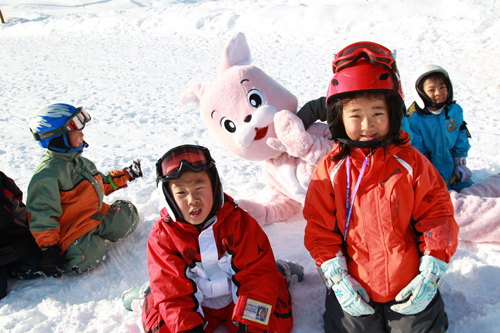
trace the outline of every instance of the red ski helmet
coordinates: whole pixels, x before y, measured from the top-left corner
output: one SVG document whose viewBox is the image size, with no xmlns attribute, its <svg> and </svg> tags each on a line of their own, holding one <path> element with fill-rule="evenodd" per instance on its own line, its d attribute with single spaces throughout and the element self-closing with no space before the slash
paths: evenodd
<svg viewBox="0 0 500 333">
<path fill-rule="evenodd" d="M 360 92 L 375 92 L 392 91 L 392 98 L 395 102 L 396 113 L 391 118 L 391 124 L 388 138 L 388 142 L 398 137 L 404 113 L 404 96 L 401 85 L 398 70 L 394 58 L 393 53 L 386 48 L 379 44 L 368 42 L 360 42 L 349 45 L 336 55 L 332 64 L 334 74 L 329 84 L 326 97 L 326 109 L 338 99 L 350 94 Z M 357 142 L 352 142 L 347 136 L 341 120 L 337 117 L 340 110 L 327 110 L 327 121 L 333 138 L 337 140 L 353 146 L 365 146 L 369 147 L 375 145 L 376 143 L 367 142 L 363 143 Z"/>
<path fill-rule="evenodd" d="M 328 105 L 332 97 L 340 97 L 339 95 L 350 92 L 354 92 L 376 90 L 400 90 L 399 85 L 399 81 L 396 85 L 394 81 L 400 78 L 394 76 L 392 71 L 387 69 L 383 66 L 375 65 L 363 59 L 352 66 L 343 69 L 335 74 L 329 84 L 327 95 L 327 105 Z M 402 92 L 400 92 L 401 99 L 403 100 Z"/>
<path fill-rule="evenodd" d="M 372 90 L 393 90 L 397 89 L 404 103 L 404 96 L 395 59 L 395 51 L 391 51 L 382 45 L 373 42 L 361 41 L 347 46 L 337 53 L 332 63 L 332 68 L 334 75 L 329 84 L 327 95 L 327 106 L 330 97 L 349 92 Z"/>
</svg>

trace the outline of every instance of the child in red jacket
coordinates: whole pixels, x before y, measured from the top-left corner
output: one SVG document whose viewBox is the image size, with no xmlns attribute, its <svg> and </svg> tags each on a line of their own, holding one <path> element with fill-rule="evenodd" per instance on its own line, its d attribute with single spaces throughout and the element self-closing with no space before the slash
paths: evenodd
<svg viewBox="0 0 500 333">
<path fill-rule="evenodd" d="M 166 199 L 166 207 L 161 212 L 161 218 L 155 223 L 148 240 L 148 263 L 150 292 L 142 305 L 144 329 L 148 332 L 214 332 L 222 322 L 231 332 L 289 332 L 293 325 L 290 296 L 284 274 L 278 270 L 268 238 L 256 221 L 245 211 L 237 207 L 231 198 L 223 193 L 222 187 L 214 162 L 207 148 L 191 145 L 184 145 L 170 150 L 157 163 L 157 181 L 160 185 L 161 195 Z M 148 293 L 148 283 L 124 293 L 123 300 L 126 307 L 130 309 L 130 303 L 136 295 Z M 299 269 L 298 280 L 303 277 L 302 267 L 282 260 L 280 267 L 285 269 L 291 278 L 290 268 Z"/>
<path fill-rule="evenodd" d="M 350 45 L 337 54 L 333 64 L 334 74 L 327 93 L 328 124 L 336 142 L 331 152 L 317 165 L 308 188 L 303 213 L 307 223 L 305 231 L 305 245 L 316 262 L 328 288 L 324 318 L 326 332 L 443 332 L 449 327 L 443 301 L 438 289 L 458 244 L 458 226 L 455 221 L 452 203 L 444 182 L 429 160 L 410 145 L 409 135 L 400 129 L 403 116 L 403 99 L 396 70 L 392 67 L 394 60 L 389 50 L 375 43 L 362 42 Z"/>
</svg>

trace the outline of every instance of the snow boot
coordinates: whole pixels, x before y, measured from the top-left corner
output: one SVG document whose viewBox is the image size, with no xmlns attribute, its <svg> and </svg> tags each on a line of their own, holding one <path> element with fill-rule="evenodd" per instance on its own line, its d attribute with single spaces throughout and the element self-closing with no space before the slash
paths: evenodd
<svg viewBox="0 0 500 333">
<path fill-rule="evenodd" d="M 276 262 L 279 272 L 283 274 L 287 281 L 288 287 L 293 283 L 297 283 L 303 280 L 304 276 L 304 269 L 302 266 L 295 262 L 279 259 Z"/>
<path fill-rule="evenodd" d="M 122 302 L 124 306 L 128 311 L 141 312 L 143 303 L 145 298 L 150 292 L 150 282 L 148 281 L 143 284 L 130 289 L 126 291 L 122 294 Z"/>
</svg>

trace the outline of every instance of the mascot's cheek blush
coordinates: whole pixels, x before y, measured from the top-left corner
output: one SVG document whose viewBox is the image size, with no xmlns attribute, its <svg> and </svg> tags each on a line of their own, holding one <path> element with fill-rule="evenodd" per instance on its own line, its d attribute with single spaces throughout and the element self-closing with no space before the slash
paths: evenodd
<svg viewBox="0 0 500 333">
<path fill-rule="evenodd" d="M 254 139 L 256 141 L 261 139 L 265 137 L 267 133 L 268 129 L 268 126 L 264 128 L 257 128 L 255 129 L 256 133 L 256 135 Z"/>
</svg>

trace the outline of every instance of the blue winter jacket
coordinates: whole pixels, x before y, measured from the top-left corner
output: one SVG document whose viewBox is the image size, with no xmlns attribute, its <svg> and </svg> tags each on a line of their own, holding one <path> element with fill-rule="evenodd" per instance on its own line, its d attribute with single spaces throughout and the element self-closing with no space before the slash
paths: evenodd
<svg viewBox="0 0 500 333">
<path fill-rule="evenodd" d="M 450 187 L 450 181 L 453 174 L 454 166 L 453 158 L 463 157 L 467 157 L 470 146 L 468 138 L 468 132 L 464 122 L 462 108 L 457 104 L 451 104 L 445 107 L 442 113 L 438 115 L 434 115 L 426 109 L 421 110 L 414 102 L 408 110 L 410 126 L 413 135 L 411 141 L 411 145 L 417 149 L 428 158 L 443 178 L 449 190 Z"/>
</svg>

